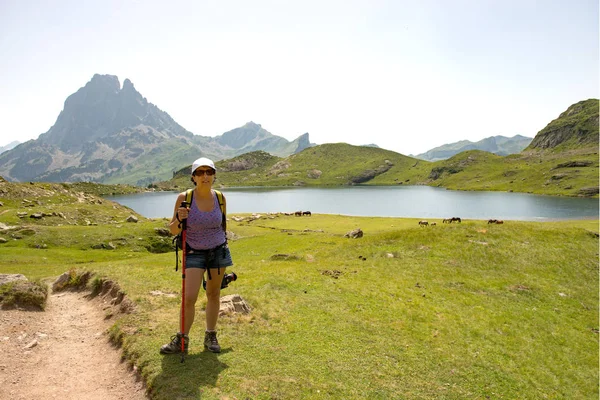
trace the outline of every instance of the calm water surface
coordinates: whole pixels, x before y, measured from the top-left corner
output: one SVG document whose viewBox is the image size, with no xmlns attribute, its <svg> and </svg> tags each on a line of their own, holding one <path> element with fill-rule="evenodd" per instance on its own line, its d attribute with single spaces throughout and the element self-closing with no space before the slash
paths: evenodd
<svg viewBox="0 0 600 400">
<path fill-rule="evenodd" d="M 368 187 L 354 186 L 339 188 L 229 188 L 221 190 L 226 195 L 228 214 L 239 213 L 292 212 L 299 210 L 308 210 L 314 213 L 341 214 L 345 215 L 442 219 L 455 216 L 466 219 L 495 219 L 536 221 L 558 219 L 581 219 L 588 218 L 597 219 L 599 215 L 599 199 L 544 196 L 519 193 L 453 191 L 425 186 L 391 186 Z M 176 192 L 152 192 L 132 195 L 112 196 L 108 198 L 128 207 L 148 218 L 171 217 L 177 196 Z"/>
</svg>

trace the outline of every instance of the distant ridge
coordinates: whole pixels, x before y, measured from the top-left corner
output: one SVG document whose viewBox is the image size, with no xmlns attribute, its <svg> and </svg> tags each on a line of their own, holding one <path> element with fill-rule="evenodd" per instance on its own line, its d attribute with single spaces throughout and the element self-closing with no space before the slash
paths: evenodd
<svg viewBox="0 0 600 400">
<path fill-rule="evenodd" d="M 15 147 L 21 143 L 18 141 L 13 141 L 4 146 L 0 146 L 0 154 L 1 154 L 6 151 L 13 149 Z"/>
<path fill-rule="evenodd" d="M 448 144 L 434 148 L 424 153 L 415 156 L 413 157 L 428 161 L 436 161 L 448 159 L 455 155 L 464 151 L 475 150 L 480 150 L 503 156 L 519 153 L 528 146 L 533 139 L 520 135 L 516 135 L 511 138 L 499 135 L 483 139 L 477 142 L 473 142 L 466 140 Z"/>
<path fill-rule="evenodd" d="M 282 157 L 299 152 L 306 148 L 311 146 L 308 133 L 303 134 L 291 142 L 281 137 L 273 135 L 267 131 L 259 124 L 252 122 L 247 122 L 243 127 L 236 128 L 214 138 L 217 143 L 226 148 L 236 149 L 237 154 L 241 154 L 261 150 L 265 151 L 273 155 Z"/>
</svg>

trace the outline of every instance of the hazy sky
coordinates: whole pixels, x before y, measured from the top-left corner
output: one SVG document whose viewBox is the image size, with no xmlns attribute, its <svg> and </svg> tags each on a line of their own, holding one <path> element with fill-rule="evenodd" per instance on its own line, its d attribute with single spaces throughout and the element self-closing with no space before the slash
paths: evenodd
<svg viewBox="0 0 600 400">
<path fill-rule="evenodd" d="M 95 73 L 117 75 L 121 83 L 128 77 L 140 93 L 195 135 L 216 136 L 254 120 L 273 134 L 292 140 L 308 131 L 312 143 L 374 144 L 404 154 L 417 154 L 437 146 L 465 139 L 475 141 L 495 135 L 532 137 L 569 106 L 581 100 L 599 97 L 599 0 L 304 0 L 300 1 L 258 0 L 185 1 L 81 0 L 68 1 L 0 0 L 0 145 L 37 138 L 54 124 L 68 96 L 86 84 Z"/>
</svg>

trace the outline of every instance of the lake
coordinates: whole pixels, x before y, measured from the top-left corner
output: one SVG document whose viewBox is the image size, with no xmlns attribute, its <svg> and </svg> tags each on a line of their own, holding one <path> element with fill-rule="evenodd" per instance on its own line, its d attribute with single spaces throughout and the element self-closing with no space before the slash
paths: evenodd
<svg viewBox="0 0 600 400">
<path fill-rule="evenodd" d="M 337 214 L 355 216 L 403 217 L 410 218 L 437 219 L 456 217 L 467 219 L 491 219 L 537 221 L 565 219 L 599 219 L 599 199 L 544 196 L 520 193 L 455 191 L 425 186 L 354 186 L 350 187 L 330 188 L 250 187 L 221 189 L 227 199 L 227 214 L 244 213 L 289 212 L 309 210 L 313 213 Z M 149 192 L 132 195 L 107 196 L 107 198 L 130 208 L 142 215 L 150 218 L 171 217 L 177 195 L 175 192 Z"/>
</svg>

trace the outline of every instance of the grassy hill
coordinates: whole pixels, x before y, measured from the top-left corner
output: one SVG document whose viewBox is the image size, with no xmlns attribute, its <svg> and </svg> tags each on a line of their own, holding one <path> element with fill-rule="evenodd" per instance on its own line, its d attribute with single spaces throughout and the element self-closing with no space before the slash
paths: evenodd
<svg viewBox="0 0 600 400">
<path fill-rule="evenodd" d="M 598 197 L 599 189 L 598 99 L 590 99 L 573 105 L 538 133 L 528 148 L 517 154 L 502 156 L 479 150 L 464 151 L 446 160 L 431 162 L 418 159 L 380 148 L 367 146 L 355 146 L 343 143 L 325 144 L 308 148 L 296 154 L 283 158 L 260 151 L 248 153 L 231 159 L 217 162 L 217 185 L 222 187 L 245 186 L 327 186 L 350 185 L 397 185 L 401 184 L 438 186 L 456 190 L 512 191 L 549 195 Z M 172 180 L 155 183 L 155 187 L 168 190 L 181 190 L 190 186 L 189 178 L 190 170 L 189 166 L 179 170 Z"/>
<path fill-rule="evenodd" d="M 112 324 L 107 336 L 122 349 L 124 360 L 137 370 L 154 399 L 275 399 L 332 399 L 547 398 L 586 399 L 598 397 L 598 221 L 527 222 L 511 221 L 492 226 L 481 220 L 465 220 L 460 224 L 443 224 L 422 228 L 416 219 L 352 217 L 316 214 L 309 218 L 277 215 L 258 219 L 230 219 L 228 226 L 235 238 L 229 243 L 239 279 L 221 294 L 238 294 L 252 307 L 249 315 L 231 314 L 221 317 L 218 326 L 222 352 L 218 355 L 203 351 L 201 340 L 206 301 L 202 291 L 197 306 L 197 323 L 191 334 L 190 352 L 182 365 L 178 356 L 159 356 L 158 349 L 177 329 L 182 275 L 174 270 L 174 254 L 170 238 L 158 234 L 166 225 L 166 219 L 147 219 L 138 215 L 138 223 L 125 222 L 132 210 L 65 185 L 0 183 L 0 272 L 21 274 L 47 284 L 67 270 L 74 277 L 92 273 L 87 289 L 96 289 L 108 281 L 117 282 L 120 294 L 133 303 L 133 312 L 121 315 L 117 307 L 104 310 Z M 365 235 L 359 239 L 347 239 L 343 234 L 360 226 Z M 19 217 L 19 213 L 47 213 L 41 218 Z M 382 161 L 363 164 L 359 170 L 377 168 Z"/>
<path fill-rule="evenodd" d="M 408 157 L 391 151 L 373 147 L 355 146 L 343 143 L 325 144 L 309 148 L 286 158 L 275 157 L 263 152 L 248 153 L 229 160 L 223 160 L 216 163 L 218 179 L 217 184 L 224 186 L 331 186 L 365 184 L 371 184 L 379 177 L 385 176 L 384 184 L 418 183 L 424 180 L 428 173 L 427 162 Z M 189 183 L 189 166 L 178 173 L 172 181 L 159 183 L 157 187 L 186 187 Z"/>
<path fill-rule="evenodd" d="M 474 190 L 509 191 L 551 195 L 597 197 L 599 176 L 597 151 L 585 149 L 557 152 L 543 151 L 529 152 L 501 157 L 486 152 L 476 151 L 463 152 L 447 160 L 438 162 L 433 166 L 429 184 L 456 190 Z"/>
<path fill-rule="evenodd" d="M 597 149 L 589 146 L 562 151 L 537 150 L 506 156 L 499 156 L 491 153 L 475 150 L 460 153 L 447 160 L 431 162 L 416 159 L 383 149 L 339 143 L 316 146 L 286 158 L 275 157 L 263 152 L 253 152 L 228 160 L 223 160 L 216 163 L 218 169 L 216 185 L 223 187 L 246 186 L 320 186 L 359 185 L 397 185 L 401 184 L 438 186 L 458 190 L 511 191 L 550 195 L 598 197 L 599 166 Z M 159 189 L 182 190 L 190 186 L 189 176 L 190 166 L 178 172 L 174 179 L 156 184 Z"/>
</svg>

